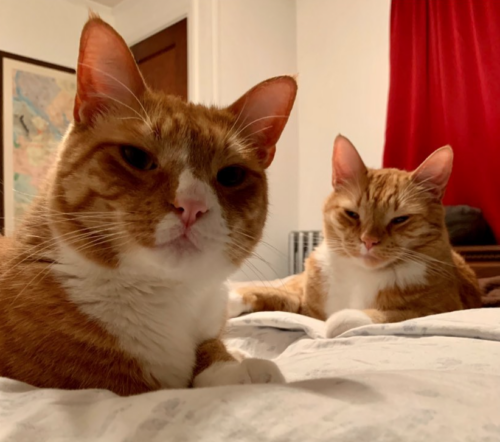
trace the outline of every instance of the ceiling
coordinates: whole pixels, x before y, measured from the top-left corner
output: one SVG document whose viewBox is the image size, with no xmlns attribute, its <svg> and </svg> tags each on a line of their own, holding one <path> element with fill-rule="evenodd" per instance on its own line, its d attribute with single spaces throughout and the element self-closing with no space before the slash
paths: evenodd
<svg viewBox="0 0 500 442">
<path fill-rule="evenodd" d="M 92 0 L 95 2 L 109 7 L 113 7 L 124 1 L 122 0 Z"/>
</svg>

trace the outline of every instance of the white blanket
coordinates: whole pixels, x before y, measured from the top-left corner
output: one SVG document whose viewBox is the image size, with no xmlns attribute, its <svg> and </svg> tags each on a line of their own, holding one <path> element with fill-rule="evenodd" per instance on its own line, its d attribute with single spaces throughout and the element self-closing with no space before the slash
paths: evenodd
<svg viewBox="0 0 500 442">
<path fill-rule="evenodd" d="M 229 346 L 260 357 L 274 358 L 291 384 L 276 386 L 243 386 L 190 390 L 162 391 L 123 399 L 105 391 L 70 391 L 40 390 L 15 381 L 0 378 L 0 441 L 107 441 L 266 441 L 423 441 L 447 441 L 500 442 L 500 309 L 482 309 L 434 316 L 392 325 L 372 325 L 349 332 L 336 339 L 324 339 L 322 322 L 292 314 L 280 313 L 257 313 L 232 320 L 227 340 Z"/>
</svg>

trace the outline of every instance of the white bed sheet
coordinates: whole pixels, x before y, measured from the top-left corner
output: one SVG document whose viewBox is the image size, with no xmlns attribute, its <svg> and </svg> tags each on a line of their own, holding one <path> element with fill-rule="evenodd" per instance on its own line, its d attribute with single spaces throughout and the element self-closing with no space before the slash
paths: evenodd
<svg viewBox="0 0 500 442">
<path fill-rule="evenodd" d="M 373 325 L 360 328 L 335 339 L 324 339 L 324 323 L 308 318 L 286 313 L 257 313 L 231 320 L 226 342 L 229 346 L 259 357 L 274 358 L 291 384 L 284 385 L 239 386 L 207 389 L 162 391 L 129 398 L 120 398 L 109 392 L 96 390 L 78 391 L 41 390 L 7 379 L 0 379 L 0 441 L 180 441 L 353 441 L 442 441 L 500 442 L 500 309 L 480 309 L 433 316 L 391 325 Z"/>
</svg>

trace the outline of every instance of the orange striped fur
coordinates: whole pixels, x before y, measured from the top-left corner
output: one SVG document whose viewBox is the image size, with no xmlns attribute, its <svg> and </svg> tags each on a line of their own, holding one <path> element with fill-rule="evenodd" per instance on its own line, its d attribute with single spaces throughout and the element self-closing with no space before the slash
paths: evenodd
<svg viewBox="0 0 500 442">
<path fill-rule="evenodd" d="M 441 201 L 452 167 L 452 148 L 445 147 L 435 152 L 414 172 L 391 169 L 367 169 L 353 145 L 344 137 L 340 136 L 336 139 L 333 160 L 333 192 L 327 199 L 323 209 L 323 223 L 324 241 L 307 259 L 304 272 L 286 281 L 284 285 L 275 287 L 241 287 L 232 292 L 230 310 L 234 316 L 247 311 L 280 310 L 302 314 L 327 321 L 327 335 L 336 336 L 354 327 L 374 323 L 396 322 L 412 318 L 461 309 L 481 307 L 481 293 L 474 273 L 460 256 L 452 250 L 444 221 L 444 208 Z"/>
<path fill-rule="evenodd" d="M 46 184 L 12 237 L 0 239 L 0 374 L 41 387 L 73 389 L 104 388 L 124 396 L 168 387 L 183 388 L 193 383 L 198 386 L 251 382 L 282 382 L 278 368 L 265 361 L 237 364 L 219 339 L 226 319 L 227 293 L 223 282 L 251 253 L 262 234 L 268 206 L 266 171 L 274 156 L 275 148 L 293 105 L 297 87 L 294 78 L 285 75 L 258 84 L 229 107 L 219 108 L 194 104 L 148 89 L 125 42 L 109 25 L 92 15 L 82 32 L 77 75 L 77 92 L 73 122 L 61 145 Z"/>
</svg>

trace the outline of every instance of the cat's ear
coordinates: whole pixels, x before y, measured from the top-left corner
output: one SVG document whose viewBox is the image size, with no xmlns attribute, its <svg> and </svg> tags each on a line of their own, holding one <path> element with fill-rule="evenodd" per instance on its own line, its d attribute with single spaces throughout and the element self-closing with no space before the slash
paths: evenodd
<svg viewBox="0 0 500 442">
<path fill-rule="evenodd" d="M 86 122 L 91 121 L 94 115 L 102 112 L 111 107 L 122 108 L 124 110 L 137 108 L 140 98 L 146 90 L 146 86 L 132 55 L 127 45 L 123 39 L 112 27 L 95 15 L 91 15 L 81 34 L 77 73 L 77 92 L 74 109 L 74 119 L 78 122 Z"/>
<path fill-rule="evenodd" d="M 412 174 L 413 181 L 427 187 L 441 199 L 444 194 L 445 190 L 451 174 L 453 162 L 453 151 L 451 146 L 445 146 L 440 148 L 430 155 Z"/>
<path fill-rule="evenodd" d="M 292 76 L 280 76 L 262 82 L 251 89 L 229 107 L 228 110 L 237 118 L 236 129 L 247 142 L 256 147 L 260 163 L 266 168 L 270 165 L 275 155 L 276 145 L 287 122 L 294 103 L 297 91 L 297 82 Z"/>
<path fill-rule="evenodd" d="M 341 186 L 348 182 L 358 182 L 365 177 L 367 173 L 367 169 L 364 163 L 356 149 L 349 139 L 339 134 L 335 139 L 334 144 L 332 162 L 332 184 L 334 188 Z"/>
</svg>

